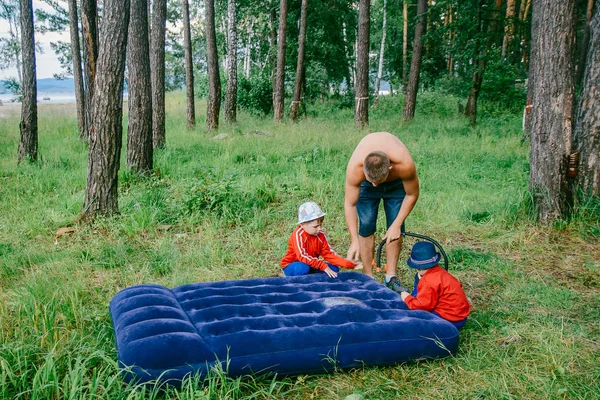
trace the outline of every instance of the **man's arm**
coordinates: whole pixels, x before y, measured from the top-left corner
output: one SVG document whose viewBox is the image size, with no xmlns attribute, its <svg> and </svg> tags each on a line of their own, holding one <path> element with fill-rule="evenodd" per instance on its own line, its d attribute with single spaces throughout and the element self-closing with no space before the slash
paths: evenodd
<svg viewBox="0 0 600 400">
<path fill-rule="evenodd" d="M 401 236 L 401 226 L 414 207 L 419 196 L 419 182 L 416 170 L 413 163 L 407 178 L 402 179 L 406 195 L 396 218 L 386 233 L 387 244 L 388 243 L 398 240 Z"/>
<path fill-rule="evenodd" d="M 356 207 L 359 198 L 360 190 L 360 185 L 355 185 L 348 181 L 348 177 L 346 178 L 345 193 L 345 198 L 344 209 L 346 221 L 351 241 L 350 247 L 347 254 L 347 258 L 351 260 L 359 260 L 359 248 L 358 225 L 358 217 Z"/>
</svg>

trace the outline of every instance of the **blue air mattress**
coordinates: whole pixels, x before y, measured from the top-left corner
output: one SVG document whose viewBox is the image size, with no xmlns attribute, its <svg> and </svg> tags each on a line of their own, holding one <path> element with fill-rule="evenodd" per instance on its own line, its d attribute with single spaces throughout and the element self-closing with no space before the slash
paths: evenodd
<svg viewBox="0 0 600 400">
<path fill-rule="evenodd" d="M 399 295 L 365 275 L 347 271 L 334 280 L 323 273 L 294 277 L 280 277 L 190 284 L 171 289 L 158 285 L 142 285 L 126 288 L 115 295 L 109 306 L 115 333 L 118 360 L 124 371 L 126 381 L 145 382 L 158 380 L 179 381 L 188 375 L 197 374 L 203 376 L 219 363 L 230 376 L 276 372 L 284 375 L 326 372 L 338 368 L 391 365 L 413 360 L 444 357 L 456 353 L 460 334 L 452 324 L 428 312 L 408 310 Z"/>
</svg>

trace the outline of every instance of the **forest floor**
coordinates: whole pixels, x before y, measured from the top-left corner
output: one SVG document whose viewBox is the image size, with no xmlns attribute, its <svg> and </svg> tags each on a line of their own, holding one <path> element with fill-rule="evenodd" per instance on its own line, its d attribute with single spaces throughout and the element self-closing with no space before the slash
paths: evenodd
<svg viewBox="0 0 600 400">
<path fill-rule="evenodd" d="M 522 139 L 521 116 L 483 112 L 476 127 L 456 114 L 456 100 L 424 92 L 419 98 L 416 120 L 402 124 L 399 98 L 384 98 L 370 110 L 370 129 L 361 131 L 353 126 L 352 111 L 331 102 L 308 107 L 308 117 L 297 123 L 279 123 L 240 112 L 238 124 L 222 124 L 217 134 L 204 132 L 205 102 L 197 103 L 197 128 L 185 129 L 185 96 L 170 93 L 167 104 L 167 148 L 155 152 L 155 174 L 149 178 L 137 176 L 125 166 L 126 138 L 119 175 L 119 214 L 89 223 L 79 222 L 87 178 L 87 144 L 79 140 L 73 105 L 44 104 L 39 110 L 39 162 L 16 164 L 19 115 L 14 106 L 0 108 L 12 112 L 0 121 L 0 398 L 211 399 L 343 399 L 350 395 L 363 399 L 479 399 L 600 398 L 600 205 L 598 199 L 580 200 L 571 219 L 543 226 L 536 223 L 528 185 L 529 172 L 528 143 Z M 349 244 L 343 211 L 344 176 L 347 159 L 358 142 L 369 131 L 390 131 L 402 139 L 413 155 L 419 174 L 422 195 L 407 221 L 407 230 L 436 238 L 448 253 L 451 272 L 460 279 L 472 304 L 472 313 L 461 333 L 459 351 L 454 357 L 378 368 L 363 368 L 320 375 L 229 378 L 217 371 L 200 384 L 191 382 L 180 391 L 163 392 L 124 385 L 117 365 L 113 330 L 107 306 L 118 290 L 144 282 L 172 287 L 190 283 L 280 275 L 279 263 L 294 225 L 299 203 L 316 200 L 326 212 L 325 229 L 337 252 L 344 255 Z M 413 273 L 403 264 L 411 243 L 407 240 L 398 266 L 400 281 L 411 286 Z M 376 241 L 385 233 L 380 215 Z"/>
</svg>

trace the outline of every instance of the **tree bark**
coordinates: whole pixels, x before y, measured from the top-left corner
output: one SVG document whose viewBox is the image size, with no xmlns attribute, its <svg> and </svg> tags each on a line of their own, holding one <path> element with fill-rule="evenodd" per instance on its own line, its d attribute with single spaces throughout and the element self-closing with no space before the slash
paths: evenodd
<svg viewBox="0 0 600 400">
<path fill-rule="evenodd" d="M 235 123 L 237 119 L 237 43 L 236 12 L 236 0 L 228 0 L 228 30 L 227 51 L 228 55 L 227 60 L 227 75 L 225 102 L 225 120 L 230 123 Z"/>
<path fill-rule="evenodd" d="M 167 11 L 166 0 L 152 0 L 152 22 L 150 48 L 151 76 L 152 104 L 152 128 L 153 144 L 154 148 L 163 148 L 166 144 L 165 119 L 165 47 L 166 15 Z"/>
<path fill-rule="evenodd" d="M 403 57 L 402 76 L 402 80 L 403 92 L 406 93 L 406 89 L 408 82 L 408 0 L 404 0 L 403 3 Z"/>
<path fill-rule="evenodd" d="M 85 125 L 86 129 L 85 136 L 86 140 L 93 129 L 92 102 L 94 90 L 94 84 L 96 72 L 96 66 L 98 54 L 98 39 L 97 16 L 97 5 L 96 0 L 81 0 L 81 13 L 84 55 L 84 83 L 85 87 L 84 96 L 85 115 L 86 121 Z"/>
<path fill-rule="evenodd" d="M 424 43 L 423 37 L 425 34 L 427 19 L 427 0 L 418 0 L 417 7 L 417 14 L 419 18 L 415 28 L 415 35 L 413 43 L 413 51 L 411 63 L 409 79 L 407 87 L 403 113 L 403 121 L 409 121 L 414 118 L 417 95 Z"/>
<path fill-rule="evenodd" d="M 577 184 L 586 196 L 600 196 L 600 101 L 600 88 L 599 84 L 600 80 L 600 5 L 597 1 L 593 17 L 590 22 L 590 31 L 589 48 L 587 54 L 581 94 L 579 98 L 574 133 L 574 141 L 579 157 L 579 172 L 577 176 Z"/>
<path fill-rule="evenodd" d="M 38 137 L 37 102 L 36 66 L 35 51 L 35 41 L 34 32 L 32 0 L 20 0 L 20 7 L 21 35 L 21 48 L 23 60 L 22 102 L 21 106 L 20 137 L 17 159 L 19 163 L 25 159 L 32 161 L 37 161 Z"/>
<path fill-rule="evenodd" d="M 127 166 L 140 174 L 147 174 L 153 170 L 152 116 L 152 108 L 150 66 L 147 15 L 148 4 L 146 0 L 131 0 L 130 7 L 130 15 L 136 16 L 129 21 L 128 46 L 128 62 L 129 84 L 128 88 L 129 100 L 129 111 L 127 145 Z"/>
<path fill-rule="evenodd" d="M 526 29 L 523 28 L 528 17 L 531 4 L 531 0 L 522 0 L 521 5 L 519 11 L 519 15 L 520 25 L 522 30 L 521 35 L 521 58 L 525 68 L 527 68 L 529 61 L 530 51 L 528 51 L 527 34 Z"/>
<path fill-rule="evenodd" d="M 276 103 L 275 102 L 275 96 L 277 89 L 277 79 L 276 81 L 277 73 L 277 39 L 276 18 L 276 9 L 273 7 L 270 12 L 269 17 L 269 24 L 270 28 L 269 37 L 269 52 L 267 56 L 267 63 L 270 70 L 270 74 L 272 85 L 272 104 Z"/>
<path fill-rule="evenodd" d="M 583 78 L 586 62 L 587 53 L 589 45 L 590 37 L 590 27 L 594 5 L 594 0 L 588 0 L 586 11 L 586 20 L 584 26 L 584 28 L 579 59 L 577 66 L 576 85 L 580 83 Z"/>
<path fill-rule="evenodd" d="M 252 41 L 254 33 L 254 25 L 255 17 L 251 17 L 247 29 L 247 40 L 244 53 L 244 75 L 246 78 L 250 78 L 251 61 L 251 57 Z"/>
<path fill-rule="evenodd" d="M 502 58 L 506 57 L 507 51 L 511 41 L 514 34 L 514 21 L 516 9 L 516 0 L 507 0 L 506 21 L 505 30 L 505 34 L 503 38 L 503 42 L 502 46 L 501 55 Z"/>
<path fill-rule="evenodd" d="M 84 92 L 82 72 L 81 61 L 81 53 L 79 36 L 77 2 L 76 0 L 68 0 L 68 7 L 71 45 L 74 83 L 78 126 L 81 139 L 85 139 L 87 130 L 85 122 L 85 117 Z"/>
<path fill-rule="evenodd" d="M 292 121 L 296 121 L 298 116 L 298 111 L 303 94 L 304 61 L 306 34 L 306 22 L 307 16 L 308 0 L 302 0 L 301 6 L 300 25 L 298 44 L 298 51 L 296 75 L 294 90 L 290 111 L 290 118 Z"/>
<path fill-rule="evenodd" d="M 122 141 L 122 115 L 124 71 L 130 7 L 130 0 L 104 0 L 103 26 L 111 29 L 101 29 L 98 64 L 98 69 L 96 79 L 95 94 L 93 98 L 93 123 L 89 139 L 88 170 L 83 218 L 92 218 L 97 215 L 106 215 L 118 212 L 118 172 L 120 165 L 120 156 Z"/>
<path fill-rule="evenodd" d="M 207 103 L 207 107 L 206 130 L 210 131 L 218 129 L 219 121 L 219 116 L 221 97 L 221 88 L 218 57 L 216 40 L 214 0 L 205 0 L 206 41 L 208 70 L 208 79 L 209 91 Z"/>
<path fill-rule="evenodd" d="M 551 0 L 533 0 L 532 49 L 534 49 L 531 60 L 530 75 L 535 76 L 532 92 L 533 102 L 531 128 L 530 167 L 530 184 L 539 221 L 544 223 L 567 216 L 572 204 L 572 196 L 567 177 L 567 160 L 572 151 L 572 120 L 574 96 L 575 7 L 576 0 L 555 1 Z"/>
<path fill-rule="evenodd" d="M 195 106 L 194 83 L 193 61 L 192 56 L 191 31 L 189 13 L 189 4 L 188 0 L 182 0 L 183 16 L 184 44 L 185 60 L 186 82 L 186 125 L 187 129 L 193 129 L 195 126 Z"/>
<path fill-rule="evenodd" d="M 473 54 L 474 66 L 472 84 L 465 109 L 465 116 L 468 116 L 472 125 L 476 124 L 477 106 L 478 98 L 482 85 L 483 77 L 487 64 L 487 51 L 492 48 L 494 36 L 498 25 L 499 10 L 503 0 L 496 0 L 494 12 L 492 13 L 491 22 L 487 28 L 484 25 L 482 14 L 486 0 L 479 0 L 477 15 L 477 23 L 478 37 L 474 42 L 474 56 Z M 483 38 L 483 33 L 487 30 L 487 38 L 486 42 L 483 46 L 479 38 Z"/>
<path fill-rule="evenodd" d="M 282 122 L 284 114 L 285 80 L 285 58 L 286 38 L 287 12 L 287 0 L 280 0 L 280 13 L 278 35 L 277 62 L 276 83 L 273 108 L 274 106 L 274 117 L 275 121 Z"/>
<path fill-rule="evenodd" d="M 359 0 L 358 25 L 358 33 L 356 59 L 356 69 L 357 71 L 355 85 L 355 105 L 354 122 L 356 127 L 363 128 L 369 125 L 368 109 L 369 91 L 368 93 L 369 73 L 369 58 L 368 60 L 370 37 L 370 0 Z"/>
<path fill-rule="evenodd" d="M 376 100 L 378 99 L 381 81 L 382 80 L 384 59 L 385 42 L 386 38 L 386 0 L 384 0 L 383 3 L 382 39 L 381 41 L 379 58 L 378 69 L 374 94 Z"/>
</svg>

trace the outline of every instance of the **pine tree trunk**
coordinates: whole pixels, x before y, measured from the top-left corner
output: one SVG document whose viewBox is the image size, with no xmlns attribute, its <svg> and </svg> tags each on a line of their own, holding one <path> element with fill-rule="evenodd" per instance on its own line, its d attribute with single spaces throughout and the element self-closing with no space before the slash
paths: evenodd
<svg viewBox="0 0 600 400">
<path fill-rule="evenodd" d="M 78 127 L 81 139 L 85 139 L 87 130 L 85 122 L 85 117 L 84 92 L 82 72 L 81 61 L 81 53 L 79 37 L 77 1 L 75 0 L 68 0 L 68 7 L 71 45 L 73 70 L 74 84 L 76 103 L 77 117 Z"/>
<path fill-rule="evenodd" d="M 539 221 L 545 223 L 568 215 L 572 203 L 572 196 L 567 177 L 567 160 L 572 151 L 572 122 L 574 94 L 575 6 L 576 0 L 566 0 L 558 2 L 551 0 L 534 0 L 533 7 L 532 49 L 536 49 L 531 58 L 530 75 L 535 76 L 532 92 L 533 102 L 531 128 L 530 169 L 530 187 L 532 191 Z"/>
<path fill-rule="evenodd" d="M 521 5 L 519 10 L 519 14 L 520 26 L 522 30 L 521 35 L 521 59 L 523 64 L 526 69 L 529 62 L 530 51 L 528 51 L 527 32 L 525 28 L 524 30 L 526 20 L 527 20 L 532 0 L 522 0 Z"/>
<path fill-rule="evenodd" d="M 408 82 L 408 0 L 404 0 L 403 3 L 403 53 L 402 76 L 402 81 L 403 91 L 405 94 Z"/>
<path fill-rule="evenodd" d="M 219 65 L 216 40 L 214 0 L 205 0 L 206 41 L 208 70 L 208 81 L 209 91 L 207 103 L 206 131 L 210 131 L 218 129 L 219 121 L 219 116 L 221 97 L 221 87 L 219 71 Z"/>
<path fill-rule="evenodd" d="M 477 107 L 478 97 L 482 88 L 483 77 L 487 64 L 487 51 L 492 48 L 494 35 L 498 27 L 499 10 L 503 0 L 496 0 L 494 12 L 492 13 L 490 22 L 488 28 L 484 27 L 482 12 L 485 7 L 485 0 L 479 0 L 477 15 L 477 30 L 478 34 L 474 44 L 474 67 L 472 80 L 472 84 L 465 109 L 465 116 L 468 116 L 472 125 L 476 124 Z M 484 35 L 482 34 L 487 31 L 487 38 L 484 44 L 480 43 Z"/>
<path fill-rule="evenodd" d="M 378 99 L 381 81 L 382 80 L 384 59 L 385 42 L 386 38 L 386 0 L 384 0 L 383 5 L 383 11 L 382 34 L 382 38 L 380 48 L 379 61 L 378 66 L 378 70 L 374 94 L 376 100 Z"/>
<path fill-rule="evenodd" d="M 103 26 L 111 29 L 101 29 L 97 75 L 96 79 L 95 94 L 93 98 L 93 125 L 89 138 L 88 172 L 83 217 L 92 218 L 97 215 L 103 215 L 118 213 L 118 172 L 120 165 L 120 155 L 122 143 L 122 123 L 123 89 L 126 48 L 130 7 L 129 0 L 104 0 Z"/>
<path fill-rule="evenodd" d="M 92 102 L 94 90 L 94 85 L 97 65 L 98 49 L 97 7 L 96 0 L 81 0 L 81 13 L 84 56 L 84 85 L 85 89 L 84 94 L 85 122 L 86 131 L 85 134 L 85 139 L 87 139 L 93 129 Z"/>
<path fill-rule="evenodd" d="M 596 2 L 594 15 L 590 22 L 590 36 L 583 80 L 582 91 L 579 98 L 574 133 L 574 140 L 579 158 L 579 172 L 577 176 L 577 182 L 580 189 L 587 195 L 600 196 L 600 88 L 599 84 L 600 80 L 600 2 Z"/>
<path fill-rule="evenodd" d="M 358 33 L 356 59 L 356 64 L 355 99 L 355 103 L 354 122 L 356 127 L 361 128 L 367 127 L 369 123 L 368 108 L 369 94 L 368 90 L 369 76 L 369 62 L 370 24 L 370 0 L 359 0 L 358 23 Z"/>
<path fill-rule="evenodd" d="M 237 119 L 237 47 L 236 8 L 236 0 L 228 0 L 228 30 L 227 51 L 228 55 L 227 60 L 227 73 L 228 73 L 226 85 L 225 108 L 225 120 L 230 123 L 235 123 Z"/>
<path fill-rule="evenodd" d="M 163 148 L 166 144 L 165 119 L 165 40 L 166 26 L 167 0 L 152 0 L 152 23 L 150 47 L 151 77 L 152 103 L 152 128 L 153 144 L 154 148 Z"/>
<path fill-rule="evenodd" d="M 417 7 L 417 14 L 419 18 L 415 28 L 415 35 L 413 43 L 413 51 L 410 70 L 409 79 L 407 87 L 403 113 L 403 121 L 409 121 L 414 118 L 417 95 L 424 43 L 423 36 L 425 35 L 425 31 L 427 20 L 427 0 L 418 0 Z"/>
<path fill-rule="evenodd" d="M 287 0 L 280 0 L 280 13 L 278 35 L 277 58 L 277 66 L 275 91 L 273 108 L 274 106 L 274 117 L 275 121 L 282 122 L 284 114 L 285 80 L 285 58 L 286 38 L 287 12 Z"/>
<path fill-rule="evenodd" d="M 267 57 L 267 65 L 270 69 L 270 73 L 272 85 L 272 104 L 276 103 L 275 102 L 275 96 L 277 89 L 277 79 L 276 81 L 277 73 L 277 40 L 276 17 L 276 9 L 273 7 L 270 12 L 269 17 L 270 34 L 269 35 L 269 51 Z"/>
<path fill-rule="evenodd" d="M 17 161 L 20 162 L 25 159 L 32 161 L 37 161 L 38 138 L 37 103 L 36 65 L 35 52 L 35 45 L 32 0 L 20 0 L 20 7 L 21 39 L 21 49 L 23 60 L 22 102 L 21 107 L 20 136 L 20 141 L 18 149 Z"/>
<path fill-rule="evenodd" d="M 140 174 L 146 174 L 152 171 L 153 165 L 152 120 L 152 108 L 150 66 L 147 15 L 147 0 L 131 0 L 130 15 L 136 16 L 129 21 L 128 44 L 128 61 L 129 84 L 128 88 L 129 100 L 129 111 L 127 145 L 127 166 Z"/>
<path fill-rule="evenodd" d="M 194 77 L 192 54 L 191 31 L 189 13 L 189 5 L 188 0 L 182 0 L 183 18 L 184 42 L 185 61 L 186 81 L 186 125 L 187 129 L 193 129 L 195 126 L 195 112 Z"/>
<path fill-rule="evenodd" d="M 505 33 L 503 39 L 503 43 L 501 53 L 502 58 L 506 57 L 507 51 L 511 41 L 514 34 L 514 20 L 516 8 L 516 0 L 507 0 L 506 18 Z"/>
<path fill-rule="evenodd" d="M 590 27 L 594 5 L 594 0 L 588 0 L 586 11 L 586 21 L 585 21 L 583 34 L 578 64 L 577 63 L 576 85 L 580 84 L 583 77 L 585 68 L 587 53 L 589 45 L 590 37 Z"/>
<path fill-rule="evenodd" d="M 296 75 L 294 90 L 292 102 L 290 109 L 290 118 L 292 121 L 296 121 L 298 116 L 298 111 L 303 93 L 304 59 L 306 35 L 306 22 L 307 16 L 308 0 L 302 0 L 301 6 L 300 25 L 298 44 L 298 51 Z"/>
</svg>

